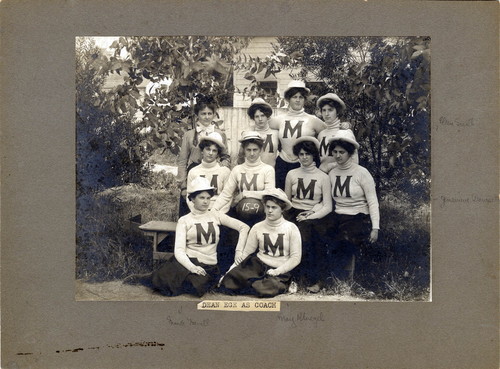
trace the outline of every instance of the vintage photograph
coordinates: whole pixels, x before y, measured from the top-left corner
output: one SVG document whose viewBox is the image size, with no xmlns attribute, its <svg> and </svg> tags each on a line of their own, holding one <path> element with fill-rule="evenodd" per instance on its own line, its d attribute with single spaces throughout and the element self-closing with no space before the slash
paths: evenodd
<svg viewBox="0 0 500 369">
<path fill-rule="evenodd" d="M 426 36 L 382 37 L 224 37 L 206 36 L 118 37 L 75 37 L 76 138 L 76 301 L 180 301 L 269 299 L 285 301 L 431 301 L 431 145 L 431 38 Z"/>
</svg>

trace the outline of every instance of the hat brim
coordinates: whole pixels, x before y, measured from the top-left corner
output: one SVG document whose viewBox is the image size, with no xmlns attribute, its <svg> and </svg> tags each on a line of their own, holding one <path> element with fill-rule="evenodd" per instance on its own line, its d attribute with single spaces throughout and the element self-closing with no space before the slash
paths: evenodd
<svg viewBox="0 0 500 369">
<path fill-rule="evenodd" d="M 224 151 L 226 148 L 226 147 L 223 142 L 208 136 L 204 136 L 200 138 L 200 142 L 203 141 L 209 141 L 214 143 L 221 147 Z"/>
<path fill-rule="evenodd" d="M 356 149 L 359 149 L 359 145 L 360 146 L 358 142 L 354 140 L 348 138 L 335 136 L 333 137 L 332 137 L 328 140 L 328 144 L 329 144 L 334 141 L 343 141 L 348 142 L 354 145 Z"/>
<path fill-rule="evenodd" d="M 285 204 L 285 211 L 288 210 L 292 208 L 292 204 L 291 202 L 285 194 L 285 196 L 281 196 L 273 192 L 265 192 L 261 194 L 261 199 L 262 201 L 264 196 L 270 197 L 283 201 Z"/>
<path fill-rule="evenodd" d="M 287 92 L 292 89 L 297 88 L 295 89 L 300 89 L 304 90 L 309 94 L 311 90 L 309 88 L 305 87 L 302 87 L 295 86 L 291 87 L 287 87 L 284 91 L 284 96 L 286 96 Z"/>
<path fill-rule="evenodd" d="M 301 142 L 313 142 L 318 150 L 320 149 L 320 142 L 315 138 L 311 136 L 303 136 L 296 139 L 296 140 L 293 146 L 294 146 Z"/>
<path fill-rule="evenodd" d="M 346 108 L 346 106 L 344 102 L 337 96 L 332 96 L 324 95 L 317 100 L 316 105 L 319 109 L 319 104 L 324 100 L 331 100 L 335 101 L 340 104 L 341 108 L 341 112 L 345 110 Z"/>
<path fill-rule="evenodd" d="M 187 194 L 190 195 L 197 192 L 210 191 L 214 191 L 215 189 L 215 187 L 209 186 L 211 187 L 206 187 L 195 189 L 191 191 L 188 191 Z"/>
</svg>

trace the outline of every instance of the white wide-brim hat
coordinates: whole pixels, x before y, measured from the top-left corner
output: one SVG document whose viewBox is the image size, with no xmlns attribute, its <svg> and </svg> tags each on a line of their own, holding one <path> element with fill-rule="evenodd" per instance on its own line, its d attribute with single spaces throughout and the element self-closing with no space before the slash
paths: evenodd
<svg viewBox="0 0 500 369">
<path fill-rule="evenodd" d="M 263 141 L 263 140 L 259 133 L 255 131 L 244 131 L 241 133 L 241 137 L 238 141 L 241 143 L 245 141 L 252 140 L 259 140 Z"/>
<path fill-rule="evenodd" d="M 221 147 L 223 150 L 227 148 L 226 147 L 223 141 L 223 139 L 221 135 L 217 132 L 211 132 L 211 133 L 205 136 L 200 137 L 200 142 L 204 140 L 213 142 L 214 143 Z"/>
<path fill-rule="evenodd" d="M 339 130 L 337 134 L 336 134 L 328 140 L 328 143 L 331 143 L 333 141 L 339 140 L 348 142 L 354 145 L 357 150 L 359 147 L 359 143 L 357 142 L 353 132 L 349 129 L 342 129 L 340 130 Z"/>
<path fill-rule="evenodd" d="M 212 186 L 211 186 L 209 181 L 207 178 L 199 176 L 192 180 L 187 186 L 187 193 L 190 194 L 201 191 L 208 191 L 216 189 Z"/>
<path fill-rule="evenodd" d="M 326 99 L 329 99 L 337 102 L 341 105 L 342 109 L 342 111 L 346 109 L 346 106 L 342 99 L 336 94 L 332 93 L 328 93 L 318 98 L 316 104 L 318 108 L 320 106 L 320 102 Z"/>
<path fill-rule="evenodd" d="M 319 150 L 320 146 L 320 143 L 315 137 L 311 136 L 301 136 L 295 140 L 294 146 L 301 142 L 306 142 L 304 141 L 313 142 L 318 150 Z"/>
<path fill-rule="evenodd" d="M 287 91 L 288 91 L 293 88 L 299 88 L 303 89 L 309 93 L 310 93 L 310 89 L 305 86 L 305 82 L 297 80 L 292 80 L 287 86 L 287 87 L 284 91 L 284 96 L 286 95 Z"/>
<path fill-rule="evenodd" d="M 262 196 L 268 196 L 273 197 L 282 201 L 286 204 L 284 210 L 288 210 L 292 207 L 292 203 L 291 202 L 288 198 L 286 194 L 282 189 L 278 188 L 270 188 L 272 189 L 268 189 L 263 192 L 262 191 Z"/>
</svg>

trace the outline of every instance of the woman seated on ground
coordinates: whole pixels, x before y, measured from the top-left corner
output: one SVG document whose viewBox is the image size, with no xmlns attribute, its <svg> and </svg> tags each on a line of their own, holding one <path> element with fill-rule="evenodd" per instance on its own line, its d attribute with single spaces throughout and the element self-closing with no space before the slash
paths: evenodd
<svg viewBox="0 0 500 369">
<path fill-rule="evenodd" d="M 312 292 L 320 292 L 320 274 L 319 270 L 326 267 L 324 263 L 326 255 L 325 246 L 314 234 L 313 227 L 325 227 L 324 217 L 332 212 L 331 184 L 327 174 L 318 169 L 319 159 L 319 142 L 315 137 L 304 136 L 297 139 L 292 151 L 299 159 L 300 167 L 289 172 L 285 182 L 285 192 L 292 204 L 292 208 L 286 212 L 285 218 L 295 223 L 300 231 L 302 239 L 302 262 L 294 274 L 309 285 L 308 290 Z"/>
<path fill-rule="evenodd" d="M 291 282 L 291 272 L 301 261 L 301 237 L 297 226 L 283 218 L 283 212 L 291 207 L 291 203 L 284 192 L 280 189 L 271 189 L 264 192 L 262 200 L 265 207 L 266 219 L 251 228 L 245 247 L 243 249 L 237 248 L 234 265 L 222 279 L 220 284 L 222 288 L 235 292 L 247 294 L 255 294 L 261 297 L 270 297 L 287 292 Z"/>
<path fill-rule="evenodd" d="M 377 241 L 379 230 L 379 206 L 373 178 L 367 169 L 353 162 L 353 154 L 359 146 L 351 130 L 340 130 L 329 142 L 329 148 L 338 165 L 329 172 L 329 176 L 332 188 L 332 196 L 335 201 L 335 210 L 328 221 L 329 227 L 316 228 L 318 236 L 324 239 L 328 246 L 331 259 L 331 271 L 338 279 L 352 278 L 354 268 L 355 256 L 358 252 L 361 244 L 366 241 L 373 243 Z"/>
<path fill-rule="evenodd" d="M 207 179 L 202 177 L 196 177 L 188 186 L 188 197 L 193 206 L 192 211 L 178 220 L 176 231 L 174 257 L 164 263 L 160 269 L 152 273 L 152 284 L 155 289 L 166 295 L 171 296 L 187 293 L 202 296 L 216 283 L 220 274 L 216 249 L 219 241 L 219 224 L 236 230 L 239 234 L 236 248 L 242 249 L 246 241 L 249 228 L 246 224 L 223 213 L 216 211 L 209 211 L 210 200 L 214 193 L 214 187 L 210 185 Z"/>
<path fill-rule="evenodd" d="M 277 158 L 275 167 L 276 175 L 276 186 L 284 190 L 286 176 L 289 171 L 300 166 L 297 156 L 293 152 L 293 147 L 297 139 L 303 136 L 311 136 L 316 137 L 322 130 L 326 128 L 326 124 L 317 117 L 307 113 L 304 110 L 305 101 L 310 91 L 306 86 L 304 82 L 295 80 L 290 82 L 284 92 L 284 97 L 288 104 L 288 108 L 287 112 L 272 118 L 269 123 L 270 128 L 279 130 L 279 140 L 281 145 L 281 149 Z"/>
<path fill-rule="evenodd" d="M 264 142 L 259 133 L 252 131 L 247 131 L 242 133 L 242 137 L 239 141 L 245 154 L 245 162 L 234 167 L 231 172 L 222 192 L 213 205 L 213 210 L 223 210 L 229 203 L 234 206 L 229 212 L 240 219 L 239 214 L 235 211 L 238 207 L 238 203 L 246 198 L 261 198 L 263 190 L 275 187 L 275 178 L 273 166 L 263 163 L 260 157 Z M 262 215 L 256 213 L 256 217 L 245 219 L 246 223 L 250 226 L 263 219 Z"/>
<path fill-rule="evenodd" d="M 249 129 L 259 133 L 264 142 L 263 148 L 261 154 L 261 160 L 265 163 L 270 165 L 274 168 L 278 151 L 279 140 L 278 137 L 278 130 L 269 128 L 269 120 L 273 112 L 271 105 L 261 98 L 255 98 L 246 112 L 255 125 Z M 238 155 L 238 164 L 242 164 L 244 161 L 244 151 L 241 149 Z"/>
<path fill-rule="evenodd" d="M 201 152 L 199 146 L 200 138 L 208 135 L 212 132 L 217 132 L 222 138 L 225 145 L 226 138 L 223 132 L 217 128 L 213 121 L 215 116 L 217 106 L 211 97 L 197 96 L 198 101 L 194 107 L 194 111 L 197 119 L 195 128 L 184 133 L 178 158 L 178 167 L 177 182 L 181 192 L 179 207 L 179 217 L 186 214 L 190 211 L 185 201 L 187 182 L 187 175 L 191 169 L 201 162 Z M 222 165 L 229 167 L 230 163 L 230 158 L 226 150 L 220 153 L 219 158 Z"/>
<path fill-rule="evenodd" d="M 211 209 L 218 196 L 222 191 L 231 171 L 230 169 L 221 165 L 218 161 L 220 154 L 226 151 L 226 147 L 220 134 L 216 132 L 213 132 L 208 135 L 200 138 L 199 146 L 202 158 L 201 163 L 190 170 L 187 179 L 187 183 L 191 183 L 196 178 L 201 176 L 207 179 L 212 187 L 214 187 L 214 194 L 211 199 L 209 209 Z M 228 210 L 228 207 L 222 210 L 225 214 Z M 192 203 L 188 201 L 188 206 L 192 207 Z"/>
<path fill-rule="evenodd" d="M 319 154 L 321 163 L 319 167 L 322 170 L 327 173 L 334 167 L 337 165 L 332 155 L 329 150 L 328 141 L 339 132 L 340 129 L 350 129 L 350 122 L 341 122 L 339 118 L 342 115 L 346 108 L 345 104 L 339 96 L 333 93 L 329 93 L 322 96 L 317 100 L 316 104 L 319 109 L 323 119 L 326 124 L 326 128 L 318 134 L 318 140 L 320 143 L 320 150 Z M 357 148 L 353 156 L 353 160 L 357 163 L 359 162 Z"/>
</svg>

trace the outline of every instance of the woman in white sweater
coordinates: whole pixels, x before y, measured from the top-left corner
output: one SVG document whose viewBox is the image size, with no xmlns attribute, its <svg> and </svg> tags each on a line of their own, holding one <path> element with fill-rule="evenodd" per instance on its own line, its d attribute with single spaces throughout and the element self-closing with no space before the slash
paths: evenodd
<svg viewBox="0 0 500 369">
<path fill-rule="evenodd" d="M 187 186 L 188 196 L 193 205 L 192 211 L 178 220 L 176 231 L 174 257 L 163 264 L 161 268 L 152 274 L 152 284 L 155 289 L 168 296 L 174 296 L 183 293 L 188 293 L 201 296 L 216 283 L 219 273 L 217 250 L 217 245 L 219 241 L 219 226 L 223 225 L 237 231 L 239 236 L 236 248 L 242 249 L 246 241 L 249 228 L 246 224 L 223 213 L 216 211 L 209 211 L 210 200 L 214 193 L 214 188 L 205 177 L 197 177 Z"/>
<path fill-rule="evenodd" d="M 306 136 L 298 138 L 292 150 L 299 159 L 300 167 L 289 172 L 286 178 L 285 191 L 292 204 L 292 208 L 286 213 L 285 217 L 296 224 L 300 231 L 302 239 L 302 249 L 303 260 L 300 266 L 296 270 L 295 274 L 306 281 L 309 285 L 310 292 L 319 292 L 320 269 L 325 268 L 324 261 L 326 257 L 326 252 L 325 244 L 314 235 L 313 226 L 318 227 L 327 226 L 324 219 L 332 210 L 331 184 L 327 174 L 318 169 L 319 159 L 319 141 L 313 137 Z"/>
<path fill-rule="evenodd" d="M 266 219 L 251 228 L 245 247 L 241 250 L 237 249 L 234 266 L 221 280 L 221 289 L 247 294 L 255 294 L 261 297 L 270 297 L 286 292 L 291 282 L 291 272 L 301 261 L 301 241 L 299 229 L 292 223 L 283 218 L 283 211 L 291 208 L 291 203 L 281 189 L 271 189 L 264 192 L 263 199 L 266 215 Z"/>
<path fill-rule="evenodd" d="M 304 110 L 305 101 L 310 91 L 306 86 L 304 82 L 295 80 L 290 82 L 284 92 L 285 99 L 288 103 L 288 110 L 283 114 L 271 118 L 269 124 L 270 128 L 279 130 L 279 138 L 281 149 L 276 160 L 275 170 L 276 172 L 276 186 L 284 190 L 286 176 L 289 171 L 300 166 L 298 158 L 293 152 L 293 147 L 297 139 L 304 136 L 318 137 L 319 132 L 326 128 L 326 124 L 317 117 L 307 113 Z"/>
<path fill-rule="evenodd" d="M 332 259 L 332 270 L 335 275 L 340 278 L 352 277 L 355 257 L 361 243 L 366 241 L 373 243 L 378 240 L 380 213 L 375 184 L 373 178 L 367 169 L 354 162 L 353 157 L 354 152 L 359 146 L 351 130 L 340 130 L 329 142 L 329 149 L 338 164 L 329 173 L 332 190 L 332 196 L 335 202 L 335 210 L 329 222 L 330 226 L 322 229 L 316 229 L 320 237 L 326 237 Z"/>
</svg>

